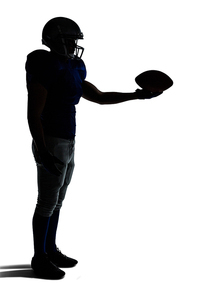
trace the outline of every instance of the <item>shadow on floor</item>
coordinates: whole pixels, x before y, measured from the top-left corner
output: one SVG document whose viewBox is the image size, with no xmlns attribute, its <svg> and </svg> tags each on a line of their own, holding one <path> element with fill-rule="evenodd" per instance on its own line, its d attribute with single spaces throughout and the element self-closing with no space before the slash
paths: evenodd
<svg viewBox="0 0 197 296">
<path fill-rule="evenodd" d="M 0 266 L 0 270 L 5 270 L 7 271 L 0 272 L 0 278 L 13 278 L 17 277 L 30 278 L 37 278 L 32 270 L 30 265 L 11 265 L 9 266 Z"/>
</svg>

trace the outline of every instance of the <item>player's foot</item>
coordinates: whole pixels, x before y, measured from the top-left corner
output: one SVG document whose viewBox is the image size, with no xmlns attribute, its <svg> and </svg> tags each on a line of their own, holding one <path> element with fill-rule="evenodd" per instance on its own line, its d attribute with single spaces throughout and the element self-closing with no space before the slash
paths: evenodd
<svg viewBox="0 0 197 296">
<path fill-rule="evenodd" d="M 59 267 L 66 268 L 71 268 L 75 266 L 78 262 L 77 260 L 70 258 L 63 254 L 62 254 L 58 248 L 56 248 L 56 252 L 50 253 L 48 253 L 49 260 L 54 264 Z"/>
<path fill-rule="evenodd" d="M 50 261 L 46 255 L 42 255 L 44 256 L 37 257 L 33 257 L 31 262 L 31 266 L 34 271 L 35 275 L 39 277 L 39 278 L 48 279 L 60 279 L 64 277 L 65 276 L 65 272 L 60 269 Z"/>
</svg>

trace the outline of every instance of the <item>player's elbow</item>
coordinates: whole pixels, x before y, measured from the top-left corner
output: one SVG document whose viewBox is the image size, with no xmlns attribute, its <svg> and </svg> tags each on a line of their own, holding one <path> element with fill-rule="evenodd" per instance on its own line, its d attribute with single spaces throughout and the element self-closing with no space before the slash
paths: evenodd
<svg viewBox="0 0 197 296">
<path fill-rule="evenodd" d="M 106 104 L 105 100 L 105 96 L 103 92 L 99 91 L 99 93 L 97 93 L 97 95 L 95 99 L 96 99 L 96 103 L 101 104 L 99 105 L 103 105 Z"/>
<path fill-rule="evenodd" d="M 96 90 L 98 91 L 95 91 L 91 93 L 83 93 L 83 98 L 84 98 L 89 101 L 102 105 L 105 104 L 104 99 L 104 93 L 100 92 L 102 91 Z"/>
</svg>

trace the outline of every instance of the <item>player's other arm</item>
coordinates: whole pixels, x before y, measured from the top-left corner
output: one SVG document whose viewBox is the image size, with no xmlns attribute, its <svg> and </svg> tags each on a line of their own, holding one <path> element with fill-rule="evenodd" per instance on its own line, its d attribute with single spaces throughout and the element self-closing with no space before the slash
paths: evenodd
<svg viewBox="0 0 197 296">
<path fill-rule="evenodd" d="M 44 134 L 41 121 L 41 115 L 45 105 L 47 96 L 47 91 L 44 86 L 37 82 L 33 83 L 29 83 L 31 84 L 28 86 L 28 108 L 27 117 L 30 130 L 32 136 L 36 144 L 38 150 L 41 151 L 46 150 L 46 146 L 44 136 Z"/>
<path fill-rule="evenodd" d="M 42 163 L 46 170 L 51 173 L 59 177 L 62 173 L 61 172 L 56 165 L 56 163 L 63 165 L 63 162 L 58 159 L 58 158 L 54 156 L 47 150 L 45 142 L 44 134 L 41 121 L 41 115 L 43 110 L 45 106 L 47 95 L 47 90 L 39 83 L 31 83 L 28 87 L 28 122 L 31 134 L 33 138 L 35 143 Z"/>
<path fill-rule="evenodd" d="M 138 99 L 136 92 L 132 93 L 128 93 L 112 92 L 103 92 L 97 89 L 94 85 L 87 81 L 84 81 L 83 86 L 83 98 L 84 98 L 92 102 L 94 102 L 100 104 L 114 104 L 123 102 L 131 100 Z"/>
</svg>

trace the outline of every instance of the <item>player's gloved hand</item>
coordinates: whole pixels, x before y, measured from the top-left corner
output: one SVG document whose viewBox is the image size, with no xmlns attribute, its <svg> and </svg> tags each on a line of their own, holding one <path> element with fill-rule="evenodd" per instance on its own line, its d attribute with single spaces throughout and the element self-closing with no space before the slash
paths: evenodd
<svg viewBox="0 0 197 296">
<path fill-rule="evenodd" d="M 139 100 L 140 99 L 150 99 L 154 97 L 156 97 L 162 94 L 162 92 L 153 92 L 143 89 L 138 89 L 136 90 L 136 94 Z"/>
<path fill-rule="evenodd" d="M 64 165 L 64 163 L 56 157 L 51 154 L 48 150 L 43 150 L 45 151 L 40 151 L 39 154 L 40 161 L 43 165 L 44 167 L 48 172 L 57 176 L 60 176 L 62 173 L 57 167 L 55 164 L 55 163 L 59 164 Z"/>
</svg>

